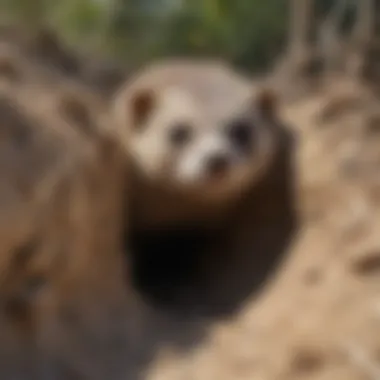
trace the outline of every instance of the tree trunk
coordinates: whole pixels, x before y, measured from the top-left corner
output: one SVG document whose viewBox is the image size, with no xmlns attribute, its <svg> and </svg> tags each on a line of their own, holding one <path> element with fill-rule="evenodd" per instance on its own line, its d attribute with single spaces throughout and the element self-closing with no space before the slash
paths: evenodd
<svg viewBox="0 0 380 380">
<path fill-rule="evenodd" d="M 353 49 L 352 54 L 352 60 L 353 62 L 350 74 L 358 76 L 369 81 L 378 81 L 380 77 L 380 66 L 379 62 L 380 54 L 380 48 L 377 33 L 379 33 L 380 13 L 380 4 L 379 0 L 361 0 L 356 4 L 357 18 L 352 33 L 352 45 Z"/>
<path fill-rule="evenodd" d="M 353 38 L 355 42 L 360 46 L 366 45 L 371 42 L 375 29 L 376 4 L 375 0 L 361 0 L 357 2 L 357 19 L 354 27 L 353 34 Z"/>
<path fill-rule="evenodd" d="M 290 0 L 290 23 L 289 28 L 290 32 L 289 37 L 289 52 L 292 57 L 302 56 L 309 50 L 310 46 L 310 38 L 312 26 L 313 14 L 313 10 L 314 4 L 313 0 Z"/>
</svg>

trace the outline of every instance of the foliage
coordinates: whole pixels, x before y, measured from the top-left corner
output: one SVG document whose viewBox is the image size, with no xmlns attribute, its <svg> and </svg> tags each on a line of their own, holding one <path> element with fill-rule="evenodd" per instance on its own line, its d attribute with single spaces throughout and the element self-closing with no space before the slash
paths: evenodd
<svg viewBox="0 0 380 380">
<path fill-rule="evenodd" d="M 287 36 L 288 0 L 0 0 L 0 11 L 31 25 L 48 23 L 58 30 L 68 41 L 77 46 L 96 49 L 112 57 L 126 61 L 131 65 L 138 65 L 148 60 L 165 56 L 191 56 L 202 55 L 225 58 L 242 68 L 251 69 L 265 68 L 281 50 Z M 333 0 L 323 0 L 326 9 Z"/>
</svg>

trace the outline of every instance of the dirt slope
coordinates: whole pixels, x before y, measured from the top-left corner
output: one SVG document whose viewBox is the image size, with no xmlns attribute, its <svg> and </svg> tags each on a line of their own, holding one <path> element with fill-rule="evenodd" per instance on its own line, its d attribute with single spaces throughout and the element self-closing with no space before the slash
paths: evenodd
<svg viewBox="0 0 380 380">
<path fill-rule="evenodd" d="M 282 258 L 272 270 L 266 281 L 229 314 L 222 317 L 198 312 L 174 315 L 163 310 L 152 310 L 141 316 L 127 347 L 119 349 L 124 367 L 111 379 L 152 380 L 282 380 L 292 379 L 371 380 L 380 378 L 380 120 L 379 101 L 365 88 L 346 78 L 329 78 L 319 91 L 284 107 L 284 116 L 298 136 L 296 192 L 297 209 L 301 222 Z M 229 283 L 221 283 L 219 293 L 229 293 Z M 98 363 L 92 363 L 95 374 Z"/>
<path fill-rule="evenodd" d="M 380 113 L 377 100 L 363 87 L 347 79 L 333 78 L 315 94 L 285 107 L 285 116 L 294 127 L 299 139 L 299 148 L 297 154 L 297 188 L 298 210 L 302 219 L 301 227 L 287 250 L 285 258 L 259 293 L 251 296 L 233 316 L 223 320 L 212 320 L 204 318 L 190 318 L 185 322 L 165 322 L 176 332 L 167 335 L 190 336 L 186 351 L 179 349 L 174 339 L 167 338 L 167 343 L 161 341 L 150 364 L 144 366 L 145 374 L 142 378 L 152 380 L 227 380 L 238 379 L 261 380 L 310 379 L 353 380 L 378 379 L 380 375 L 380 169 Z M 201 331 L 202 341 L 193 342 L 199 338 L 193 331 Z M 161 333 L 165 336 L 163 324 L 159 326 Z"/>
</svg>

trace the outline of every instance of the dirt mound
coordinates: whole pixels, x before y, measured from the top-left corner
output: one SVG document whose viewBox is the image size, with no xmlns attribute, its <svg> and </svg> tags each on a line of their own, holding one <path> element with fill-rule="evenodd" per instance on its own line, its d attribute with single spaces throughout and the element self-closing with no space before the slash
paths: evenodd
<svg viewBox="0 0 380 380">
<path fill-rule="evenodd" d="M 259 291 L 246 300 L 238 312 L 224 320 L 196 319 L 189 321 L 178 334 L 185 336 L 201 330 L 199 324 L 205 328 L 202 341 L 190 345 L 193 349 L 183 351 L 170 341 L 160 346 L 145 378 L 154 380 L 165 379 L 280 379 L 376 379 L 380 373 L 380 237 L 378 233 L 380 226 L 380 194 L 379 190 L 380 168 L 380 124 L 378 107 L 379 101 L 367 88 L 346 78 L 335 77 L 327 80 L 316 93 L 288 105 L 284 108 L 284 115 L 298 135 L 297 168 L 297 207 L 301 220 L 301 225 L 282 261 Z"/>
<path fill-rule="evenodd" d="M 317 90 L 284 105 L 284 117 L 297 135 L 295 194 L 295 207 L 301 222 L 283 254 L 264 281 L 255 278 L 255 264 L 266 260 L 255 250 L 251 255 L 254 259 L 244 262 L 244 276 L 257 283 L 254 292 L 249 293 L 231 312 L 223 315 L 196 310 L 192 313 L 174 314 L 165 310 L 155 309 L 138 316 L 139 327 L 128 333 L 126 342 L 117 322 L 124 312 L 106 302 L 102 312 L 90 301 L 79 310 L 89 311 L 85 317 L 72 314 L 73 306 L 65 316 L 78 330 L 64 330 L 54 349 L 64 352 L 64 363 L 68 372 L 84 371 L 92 379 L 104 379 L 104 368 L 113 368 L 108 378 L 121 379 L 171 380 L 188 379 L 201 380 L 258 379 L 275 380 L 294 379 L 349 380 L 374 379 L 380 376 L 380 201 L 380 122 L 379 99 L 365 86 L 347 78 L 333 77 L 320 82 Z M 108 277 L 106 286 L 97 281 L 105 273 L 119 273 L 122 266 L 115 254 L 119 254 L 118 238 L 122 184 L 117 181 L 125 175 L 123 165 L 110 165 L 110 161 L 118 162 L 116 147 L 99 136 L 94 126 L 101 116 L 90 111 L 74 98 L 88 99 L 90 107 L 100 103 L 76 82 L 80 82 L 75 77 L 65 74 L 73 80 L 60 80 L 55 73 L 50 74 L 36 62 L 35 67 L 8 48 L 0 51 L 0 81 L 9 97 L 8 85 L 16 90 L 18 101 L 33 110 L 45 126 L 75 126 L 75 142 L 82 141 L 100 142 L 96 157 L 88 161 L 80 159 L 75 184 L 69 204 L 64 202 L 64 216 L 71 206 L 71 223 L 64 236 L 70 236 L 72 258 L 88 282 L 82 293 L 75 290 L 85 282 L 72 282 L 68 298 L 81 302 L 83 295 L 93 294 L 106 296 L 110 301 L 117 299 L 120 284 Z M 91 340 L 97 316 L 104 322 L 99 336 L 106 336 L 108 351 L 97 350 L 97 340 Z M 220 303 L 231 290 L 228 282 L 218 281 Z M 2 141 L 8 142 L 6 113 L 2 110 Z M 260 233 L 264 241 L 271 240 L 275 247 L 276 240 L 270 230 L 262 229 Z M 28 166 L 28 149 L 18 154 L 24 169 Z M 74 340 L 81 333 L 90 337 L 84 347 L 81 340 Z M 10 184 L 15 173 L 9 165 L 7 173 Z M 23 137 L 16 134 L 15 144 L 23 143 Z M 44 87 L 36 93 L 36 83 Z M 47 146 L 35 146 L 44 152 Z M 112 310 L 114 318 L 105 310 Z M 84 153 L 78 148 L 79 158 Z M 12 162 L 1 159 L 1 164 Z M 7 150 L 15 155 L 14 148 Z M 261 255 L 271 254 L 261 250 Z"/>
<path fill-rule="evenodd" d="M 120 159 L 117 141 L 111 138 L 105 104 L 102 99 L 78 83 L 60 77 L 26 61 L 24 56 L 12 48 L 5 54 L 0 48 L 0 60 L 3 65 L 0 75 L 0 210 L 0 234 L 2 243 L 0 253 L 0 374 L 6 378 L 43 378 L 46 365 L 54 372 L 57 366 L 64 371 L 82 372 L 88 361 L 87 354 L 93 361 L 98 354 L 105 363 L 114 360 L 110 340 L 115 340 L 115 335 L 122 336 L 128 316 L 124 307 L 132 297 L 125 292 L 123 256 L 119 254 L 118 246 L 122 213 L 120 206 L 124 188 L 124 160 Z M 103 366 L 108 371 L 109 365 L 100 364 L 93 369 L 100 377 Z M 99 345 L 83 337 L 86 333 L 97 337 Z M 93 353 L 98 346 L 107 348 L 107 352 Z M 86 368 L 87 376 L 93 373 Z"/>
</svg>

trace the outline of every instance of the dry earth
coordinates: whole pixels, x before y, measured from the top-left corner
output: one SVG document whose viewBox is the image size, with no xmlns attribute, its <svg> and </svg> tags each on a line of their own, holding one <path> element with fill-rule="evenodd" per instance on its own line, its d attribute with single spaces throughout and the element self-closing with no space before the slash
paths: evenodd
<svg viewBox="0 0 380 380">
<path fill-rule="evenodd" d="M 232 379 L 261 380 L 311 379 L 352 380 L 372 380 L 380 378 L 380 158 L 380 118 L 379 103 L 366 88 L 348 78 L 328 78 L 316 93 L 284 107 L 284 116 L 292 125 L 298 137 L 299 147 L 297 153 L 297 207 L 301 220 L 300 227 L 286 251 L 284 258 L 258 292 L 245 300 L 238 311 L 223 320 L 190 318 L 181 326 L 179 335 L 190 335 L 189 347 L 183 351 L 172 341 L 161 343 L 143 378 L 151 380 L 228 380 Z M 202 331 L 202 340 L 195 342 L 194 331 Z"/>
<path fill-rule="evenodd" d="M 205 313 L 196 309 L 192 312 L 174 314 L 164 310 L 151 310 L 140 317 L 127 351 L 122 353 L 125 370 L 121 370 L 111 379 L 152 380 L 284 380 L 290 379 L 373 380 L 380 378 L 380 121 L 379 100 L 360 84 L 346 78 L 327 78 L 316 92 L 284 106 L 284 117 L 297 135 L 299 144 L 296 153 L 295 207 L 300 218 L 300 226 L 294 234 L 281 259 L 272 269 L 264 282 L 258 282 L 253 290 L 227 314 Z M 229 282 L 219 282 L 220 301 L 229 291 Z M 265 260 L 265 252 L 253 252 L 253 263 Z M 255 268 L 248 268 L 248 276 L 256 276 Z M 95 369 L 92 379 L 101 378 Z"/>
</svg>

